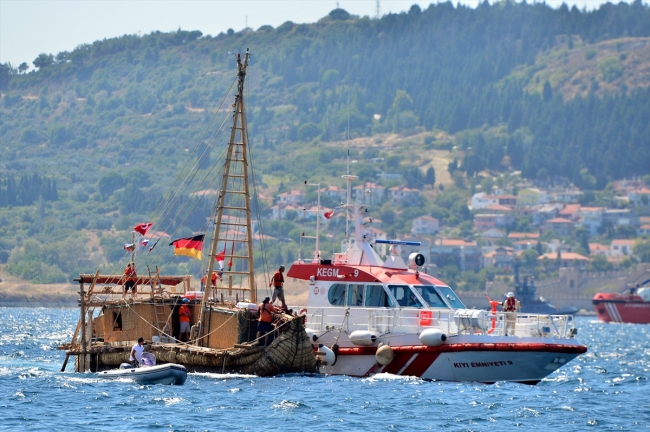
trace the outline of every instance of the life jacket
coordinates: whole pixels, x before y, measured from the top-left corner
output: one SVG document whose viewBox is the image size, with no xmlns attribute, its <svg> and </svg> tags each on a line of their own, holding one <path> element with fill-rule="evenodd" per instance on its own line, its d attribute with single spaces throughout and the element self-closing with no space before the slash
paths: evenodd
<svg viewBox="0 0 650 432">
<path fill-rule="evenodd" d="M 517 300 L 513 297 L 508 297 L 504 302 L 504 310 L 507 312 L 512 312 L 516 311 L 516 302 Z"/>
<path fill-rule="evenodd" d="M 260 314 L 259 321 L 271 323 L 272 321 L 272 316 L 271 312 L 267 309 L 267 305 L 269 305 L 269 303 L 264 304 L 263 302 L 261 305 L 260 303 Z"/>
<path fill-rule="evenodd" d="M 179 320 L 182 322 L 190 322 L 190 312 L 188 306 L 182 304 L 179 310 Z"/>
<path fill-rule="evenodd" d="M 272 278 L 272 283 L 275 288 L 281 288 L 284 281 L 284 279 L 283 274 L 279 271 L 276 271 Z"/>
</svg>

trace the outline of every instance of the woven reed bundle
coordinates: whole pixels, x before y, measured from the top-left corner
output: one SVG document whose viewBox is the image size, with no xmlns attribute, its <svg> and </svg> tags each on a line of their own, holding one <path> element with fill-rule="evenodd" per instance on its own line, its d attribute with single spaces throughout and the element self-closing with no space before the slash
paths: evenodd
<svg viewBox="0 0 650 432">
<path fill-rule="evenodd" d="M 229 357 L 227 361 L 227 365 L 234 370 L 240 371 L 242 367 L 247 366 L 259 360 L 259 359 L 263 354 L 263 350 L 258 350 L 252 351 L 252 350 L 233 354 Z"/>
<path fill-rule="evenodd" d="M 129 363 L 129 351 L 121 351 L 123 352 L 99 353 L 99 363 L 108 366 L 118 366 L 123 363 Z"/>
<path fill-rule="evenodd" d="M 187 351 L 181 351 L 176 354 L 176 362 L 183 365 L 192 367 L 192 366 L 215 367 L 220 367 L 223 362 L 223 356 L 204 355 L 200 353 L 196 353 Z"/>
<path fill-rule="evenodd" d="M 291 318 L 291 320 L 288 325 L 288 329 L 284 332 L 269 346 L 265 350 L 257 361 L 241 369 L 240 372 L 254 374 L 260 376 L 267 376 L 291 372 L 316 372 L 316 361 L 311 344 L 305 332 L 301 317 Z"/>
</svg>

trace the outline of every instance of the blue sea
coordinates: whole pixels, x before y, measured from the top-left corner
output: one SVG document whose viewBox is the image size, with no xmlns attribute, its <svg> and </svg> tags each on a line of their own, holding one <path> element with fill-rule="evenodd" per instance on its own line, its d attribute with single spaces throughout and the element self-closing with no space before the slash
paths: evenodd
<svg viewBox="0 0 650 432">
<path fill-rule="evenodd" d="M 25 430 L 198 431 L 272 431 L 379 431 L 384 430 L 407 431 L 432 430 L 470 431 L 547 430 L 575 431 L 594 430 L 650 430 L 650 325 L 608 325 L 589 318 L 577 318 L 580 339 L 590 350 L 554 373 L 535 387 L 501 382 L 490 385 L 471 383 L 432 382 L 383 374 L 366 379 L 298 374 L 269 378 L 242 375 L 190 374 L 184 386 L 142 386 L 126 381 L 99 381 L 91 373 L 79 374 L 72 372 L 72 360 L 64 373 L 59 372 L 65 355 L 55 347 L 70 340 L 79 315 L 75 309 L 48 309 L 0 308 L 0 430 Z"/>
</svg>

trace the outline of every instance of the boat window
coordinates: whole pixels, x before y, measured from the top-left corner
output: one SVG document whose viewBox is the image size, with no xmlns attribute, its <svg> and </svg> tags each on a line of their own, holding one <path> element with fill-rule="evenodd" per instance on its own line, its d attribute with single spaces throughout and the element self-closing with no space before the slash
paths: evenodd
<svg viewBox="0 0 650 432">
<path fill-rule="evenodd" d="M 437 289 L 441 294 L 444 299 L 450 304 L 452 308 L 457 309 L 466 309 L 465 305 L 461 302 L 451 288 L 447 287 L 437 287 Z"/>
<path fill-rule="evenodd" d="M 398 305 L 404 307 L 415 307 L 419 308 L 424 307 L 415 295 L 407 285 L 389 285 L 388 287 L 390 292 L 394 296 L 397 301 Z"/>
<path fill-rule="evenodd" d="M 363 306 L 363 297 L 364 285 L 358 284 L 350 284 L 348 287 L 348 297 L 347 306 Z"/>
<path fill-rule="evenodd" d="M 384 289 L 382 285 L 367 285 L 366 288 L 365 302 L 365 306 L 374 307 L 393 307 L 392 299 L 388 295 Z"/>
<path fill-rule="evenodd" d="M 119 312 L 114 312 L 113 319 L 113 331 L 122 331 L 122 322 L 121 313 Z"/>
<path fill-rule="evenodd" d="M 436 308 L 449 308 L 442 299 L 437 291 L 436 291 L 434 286 L 413 285 L 413 288 L 423 299 L 429 307 Z"/>
<path fill-rule="evenodd" d="M 345 298 L 346 284 L 333 284 L 330 288 L 328 293 L 328 297 L 330 304 L 334 305 L 338 305 L 342 306 L 345 305 Z"/>
</svg>

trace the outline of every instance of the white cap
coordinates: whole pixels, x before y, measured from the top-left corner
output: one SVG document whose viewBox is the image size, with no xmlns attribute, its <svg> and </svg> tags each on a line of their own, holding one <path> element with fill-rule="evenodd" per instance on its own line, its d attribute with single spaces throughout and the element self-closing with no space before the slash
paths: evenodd
<svg viewBox="0 0 650 432">
<path fill-rule="evenodd" d="M 512 292 L 508 292 L 507 295 L 508 298 L 514 297 L 514 293 Z"/>
</svg>

